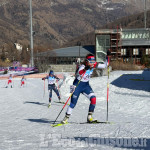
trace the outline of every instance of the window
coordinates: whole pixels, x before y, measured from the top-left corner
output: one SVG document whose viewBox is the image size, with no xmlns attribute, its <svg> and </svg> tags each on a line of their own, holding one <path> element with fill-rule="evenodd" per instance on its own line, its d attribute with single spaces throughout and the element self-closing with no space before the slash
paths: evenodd
<svg viewBox="0 0 150 150">
<path fill-rule="evenodd" d="M 134 48 L 133 51 L 133 55 L 139 55 L 139 49 L 138 48 Z"/>
<path fill-rule="evenodd" d="M 105 62 L 106 56 L 103 52 L 97 52 L 96 55 L 96 61 L 99 62 Z"/>
<path fill-rule="evenodd" d="M 126 55 L 126 49 L 121 49 L 121 55 Z"/>
<path fill-rule="evenodd" d="M 110 35 L 97 35 L 96 38 L 96 52 L 101 52 L 106 53 L 106 49 L 109 48 L 110 48 Z"/>
<path fill-rule="evenodd" d="M 146 48 L 146 55 L 150 55 L 150 48 Z"/>
<path fill-rule="evenodd" d="M 106 39 L 106 46 L 110 46 L 110 40 L 108 39 Z"/>
<path fill-rule="evenodd" d="M 149 39 L 150 38 L 150 34 L 148 30 L 138 30 L 136 31 L 132 30 L 130 31 L 126 31 L 122 32 L 122 39 Z"/>
</svg>

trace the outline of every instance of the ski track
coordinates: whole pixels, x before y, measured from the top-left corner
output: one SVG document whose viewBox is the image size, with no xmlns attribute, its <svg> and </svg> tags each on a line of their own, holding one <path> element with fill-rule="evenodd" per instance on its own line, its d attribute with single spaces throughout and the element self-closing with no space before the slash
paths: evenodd
<svg viewBox="0 0 150 150">
<path fill-rule="evenodd" d="M 113 138 L 117 139 L 122 138 L 145 138 L 147 141 L 147 145 L 146 149 L 150 149 L 149 145 L 150 127 L 150 92 L 147 82 L 130 81 L 129 79 L 135 78 L 150 79 L 149 72 L 148 70 L 145 75 L 142 71 L 115 71 L 110 73 L 109 84 L 109 121 L 115 123 L 111 124 L 79 124 L 85 122 L 86 122 L 88 110 L 90 102 L 84 95 L 80 95 L 78 102 L 69 120 L 69 124 L 62 126 L 53 128 L 51 125 L 64 105 L 52 102 L 51 108 L 47 108 L 48 100 L 47 80 L 45 83 L 45 95 L 43 98 L 44 88 L 44 82 L 40 79 L 27 79 L 27 84 L 24 88 L 20 87 L 20 80 L 14 80 L 14 88 L 1 88 L 0 91 L 0 142 L 0 150 L 45 150 L 49 149 L 56 150 L 75 150 L 79 149 L 94 150 L 107 150 L 134 149 L 137 147 L 124 147 L 102 144 L 97 144 L 93 145 L 90 142 L 86 143 L 86 139 L 92 138 L 96 137 L 100 139 L 107 138 Z M 91 78 L 90 84 L 94 91 L 97 98 L 97 103 L 94 115 L 99 121 L 106 121 L 106 108 L 107 80 L 108 80 L 107 76 Z M 74 77 L 68 76 L 62 85 L 60 89 L 62 97 L 62 101 L 66 101 L 70 95 L 69 88 L 73 81 Z M 56 122 L 62 121 L 68 106 L 66 106 Z M 3 87 L 7 82 L 7 80 L 0 80 L 0 86 Z M 52 100 L 57 101 L 58 99 L 55 93 L 53 92 Z M 123 87 L 119 87 L 117 80 L 123 78 L 121 81 Z M 145 89 L 133 89 L 137 86 L 144 87 L 145 83 Z M 131 84 L 126 89 L 126 84 L 130 84 Z"/>
</svg>

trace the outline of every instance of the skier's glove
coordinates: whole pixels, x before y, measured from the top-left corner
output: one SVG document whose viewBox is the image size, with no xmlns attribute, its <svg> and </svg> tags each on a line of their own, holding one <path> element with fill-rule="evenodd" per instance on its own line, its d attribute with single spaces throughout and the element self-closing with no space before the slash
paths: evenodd
<svg viewBox="0 0 150 150">
<path fill-rule="evenodd" d="M 85 70 L 86 70 L 90 69 L 90 66 L 85 66 Z"/>
<path fill-rule="evenodd" d="M 45 78 L 42 78 L 42 80 L 45 80 Z"/>
<path fill-rule="evenodd" d="M 70 85 L 70 93 L 73 93 L 75 90 L 76 86 L 74 85 Z"/>
<path fill-rule="evenodd" d="M 109 49 L 107 52 L 107 56 L 110 56 L 111 55 L 111 51 Z"/>
</svg>

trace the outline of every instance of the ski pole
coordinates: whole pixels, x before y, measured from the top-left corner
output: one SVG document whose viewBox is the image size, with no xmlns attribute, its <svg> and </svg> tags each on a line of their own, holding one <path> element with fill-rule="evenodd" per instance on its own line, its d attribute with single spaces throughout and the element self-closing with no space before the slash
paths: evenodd
<svg viewBox="0 0 150 150">
<path fill-rule="evenodd" d="M 59 87 L 58 80 L 55 82 L 57 82 L 57 86 L 60 97 L 61 97 L 60 88 Z"/>
<path fill-rule="evenodd" d="M 64 105 L 60 112 L 56 118 L 53 124 L 55 124 L 55 123 L 63 110 L 67 104 L 73 94 L 75 90 L 75 88 L 73 92 L 72 92 L 67 100 Z M 81 81 L 83 77 L 86 72 L 87 71 L 85 71 L 82 76 L 78 83 L 77 82 L 76 89 L 77 87 Z"/>
<path fill-rule="evenodd" d="M 108 105 L 109 93 L 109 71 L 110 73 L 109 66 L 109 56 L 108 58 L 108 69 L 107 67 L 108 71 L 107 69 L 108 73 L 107 86 L 107 116 L 106 120 L 108 121 Z"/>
<path fill-rule="evenodd" d="M 12 81 L 11 85 L 14 89 L 14 79 L 12 79 Z"/>
<path fill-rule="evenodd" d="M 45 95 L 45 78 L 44 80 L 44 88 L 43 99 Z"/>
<path fill-rule="evenodd" d="M 4 87 L 8 86 L 7 85 L 7 81 L 5 81 Z"/>
<path fill-rule="evenodd" d="M 25 87 L 27 87 L 27 80 L 25 78 Z"/>
</svg>

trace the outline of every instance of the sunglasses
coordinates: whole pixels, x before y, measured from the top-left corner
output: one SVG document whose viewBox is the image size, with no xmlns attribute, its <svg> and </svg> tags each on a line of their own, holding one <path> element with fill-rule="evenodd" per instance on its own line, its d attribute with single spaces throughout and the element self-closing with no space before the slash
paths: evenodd
<svg viewBox="0 0 150 150">
<path fill-rule="evenodd" d="M 91 60 L 88 60 L 89 63 L 94 64 L 95 63 L 95 59 Z"/>
</svg>

